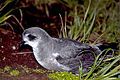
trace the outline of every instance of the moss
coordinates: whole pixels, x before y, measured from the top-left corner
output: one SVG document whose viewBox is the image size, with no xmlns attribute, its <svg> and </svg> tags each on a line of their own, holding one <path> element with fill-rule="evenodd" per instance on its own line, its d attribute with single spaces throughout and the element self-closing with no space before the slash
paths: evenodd
<svg viewBox="0 0 120 80">
<path fill-rule="evenodd" d="M 15 76 L 17 76 L 21 73 L 17 70 L 11 70 L 10 73 L 10 75 Z"/>
<path fill-rule="evenodd" d="M 33 69 L 32 71 L 36 73 L 42 73 L 40 74 L 46 73 L 46 71 L 41 69 Z"/>
<path fill-rule="evenodd" d="M 25 66 L 22 67 L 25 72 L 28 73 L 38 73 L 42 74 L 48 72 L 45 70 L 39 69 L 29 68 Z"/>
<path fill-rule="evenodd" d="M 79 76 L 73 74 L 68 72 L 54 72 L 56 73 L 52 73 L 48 75 L 49 78 L 53 80 L 79 80 Z"/>
<path fill-rule="evenodd" d="M 4 70 L 0 68 L 0 73 L 4 71 Z"/>
<path fill-rule="evenodd" d="M 4 68 L 4 72 L 9 72 L 11 69 L 11 67 L 9 66 L 5 66 Z"/>
</svg>

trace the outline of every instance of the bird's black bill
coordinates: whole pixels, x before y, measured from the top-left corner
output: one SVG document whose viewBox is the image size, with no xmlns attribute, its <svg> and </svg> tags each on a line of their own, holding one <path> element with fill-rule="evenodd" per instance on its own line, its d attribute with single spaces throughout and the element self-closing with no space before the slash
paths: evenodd
<svg viewBox="0 0 120 80">
<path fill-rule="evenodd" d="M 32 50 L 32 49 L 29 45 L 25 44 L 25 41 L 21 41 L 19 48 L 19 51 L 22 51 L 24 49 L 28 49 Z"/>
</svg>

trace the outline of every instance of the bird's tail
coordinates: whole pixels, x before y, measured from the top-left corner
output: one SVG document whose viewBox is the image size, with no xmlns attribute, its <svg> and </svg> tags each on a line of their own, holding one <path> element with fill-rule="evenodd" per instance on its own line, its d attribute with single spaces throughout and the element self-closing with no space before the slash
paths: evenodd
<svg viewBox="0 0 120 80">
<path fill-rule="evenodd" d="M 92 45 L 91 46 L 96 54 L 97 55 L 101 53 L 103 50 L 104 54 L 106 50 L 109 49 L 109 51 L 107 53 L 119 52 L 119 48 L 120 50 L 119 45 L 120 47 L 119 43 L 98 43 L 100 44 Z"/>
<path fill-rule="evenodd" d="M 115 51 L 119 51 L 119 43 L 118 43 L 112 42 L 114 43 L 106 43 L 96 44 L 97 47 L 102 51 L 106 49 L 109 49 L 110 48 Z"/>
</svg>

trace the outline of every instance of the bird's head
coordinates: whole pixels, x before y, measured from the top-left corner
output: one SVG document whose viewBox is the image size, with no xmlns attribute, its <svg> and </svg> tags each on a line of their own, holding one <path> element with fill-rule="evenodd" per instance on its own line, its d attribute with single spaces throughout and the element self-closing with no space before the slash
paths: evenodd
<svg viewBox="0 0 120 80">
<path fill-rule="evenodd" d="M 25 30 L 24 31 L 22 35 L 24 43 L 25 44 L 29 45 L 34 48 L 35 47 L 39 44 L 44 44 L 50 40 L 51 38 L 46 31 L 40 28 L 36 27 L 31 27 L 33 28 L 29 28 Z"/>
</svg>

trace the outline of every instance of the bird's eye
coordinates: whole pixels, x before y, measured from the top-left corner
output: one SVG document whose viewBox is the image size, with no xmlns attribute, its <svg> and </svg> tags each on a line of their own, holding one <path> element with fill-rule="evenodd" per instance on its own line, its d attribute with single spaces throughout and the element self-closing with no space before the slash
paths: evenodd
<svg viewBox="0 0 120 80">
<path fill-rule="evenodd" d="M 30 41 L 35 40 L 37 37 L 33 35 L 29 34 L 28 37 Z"/>
</svg>

